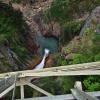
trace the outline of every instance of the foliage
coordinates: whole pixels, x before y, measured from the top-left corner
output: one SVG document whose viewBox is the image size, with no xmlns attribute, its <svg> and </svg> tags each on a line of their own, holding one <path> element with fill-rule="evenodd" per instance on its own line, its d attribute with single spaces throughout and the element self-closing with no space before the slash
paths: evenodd
<svg viewBox="0 0 100 100">
<path fill-rule="evenodd" d="M 100 61 L 100 54 L 99 52 L 96 56 L 95 54 L 95 61 Z"/>
<path fill-rule="evenodd" d="M 74 64 L 87 63 L 89 62 L 100 61 L 100 34 L 94 31 L 93 29 L 87 28 L 84 34 L 83 35 L 83 36 L 79 42 L 79 44 L 77 44 L 77 41 L 71 41 L 71 45 L 65 47 L 64 51 L 63 50 L 62 54 L 63 56 L 60 55 L 56 56 L 56 63 L 54 63 L 58 65 L 62 66 L 60 65 Z M 89 76 L 85 78 L 84 77 L 83 83 L 85 87 L 85 89 L 89 91 L 93 91 L 100 90 L 100 82 L 99 78 L 100 78 L 99 76 Z M 71 54 L 72 52 L 72 56 L 70 60 L 66 59 L 65 60 L 66 56 L 67 56 Z M 65 53 L 64 55 L 63 52 Z"/>
<path fill-rule="evenodd" d="M 23 60 L 27 58 L 28 54 L 29 54 L 28 51 L 25 46 L 24 43 L 21 43 L 17 41 L 12 41 L 11 45 L 10 45 L 12 50 L 21 58 L 19 59 L 23 59 Z"/>
<path fill-rule="evenodd" d="M 61 56 L 61 54 L 55 54 L 55 58 L 56 60 L 55 60 L 55 66 L 63 66 L 63 65 L 67 65 L 67 61 L 63 58 L 63 56 Z M 56 58 L 57 58 L 57 59 Z"/>
<path fill-rule="evenodd" d="M 99 80 L 100 76 L 90 76 L 88 77 L 83 81 L 84 85 L 86 88 L 87 89 L 89 90 L 87 91 L 99 91 L 100 89 L 100 78 Z"/>
<path fill-rule="evenodd" d="M 74 37 L 78 35 L 79 35 L 79 33 L 83 24 L 84 21 L 82 20 L 75 21 L 74 19 L 74 21 L 70 21 L 63 23 L 62 27 L 63 31 L 63 32 L 60 37 L 60 42 L 65 44 L 66 43 L 72 39 Z"/>
<path fill-rule="evenodd" d="M 24 22 L 22 15 L 23 14 L 19 11 L 15 10 L 9 5 L 2 3 L 0 3 L 0 44 L 8 44 L 13 51 L 22 59 L 24 60 L 24 58 L 25 60 L 28 53 L 27 49 L 25 47 L 24 42 L 23 44 L 20 40 L 22 39 L 21 36 L 25 29 L 24 28 L 25 23 Z"/>
<path fill-rule="evenodd" d="M 85 56 L 82 54 L 74 54 L 72 59 L 74 60 L 69 63 L 75 64 L 78 64 L 87 62 L 86 56 Z"/>
<path fill-rule="evenodd" d="M 75 81 L 79 78 L 75 77 L 69 77 L 63 76 L 65 77 L 59 77 L 58 79 L 58 83 L 60 83 L 61 91 L 61 93 L 65 94 L 70 93 L 70 89 L 72 89 L 74 87 Z"/>
<path fill-rule="evenodd" d="M 98 0 L 93 1 L 95 0 L 83 0 L 85 1 L 81 0 L 54 0 L 54 2 L 52 4 L 50 10 L 49 8 L 47 12 L 46 10 L 46 15 L 49 17 L 46 17 L 51 19 L 49 20 L 55 20 L 60 22 L 63 23 L 66 21 L 73 19 L 73 18 L 75 15 L 75 14 L 80 16 L 81 14 L 81 13 L 85 12 L 90 11 L 95 8 L 95 7 L 100 5 L 100 1 Z"/>
<path fill-rule="evenodd" d="M 12 0 L 13 3 L 21 3 L 21 0 Z"/>
<path fill-rule="evenodd" d="M 51 77 L 43 78 L 39 79 L 39 82 L 34 84 L 39 85 L 37 86 L 41 87 L 45 90 L 53 94 L 54 95 L 63 94 L 70 93 L 70 89 L 74 87 L 75 80 L 78 78 L 73 77 L 69 77 L 63 76 L 65 77 Z M 36 96 L 41 96 L 43 95 L 35 91 L 34 93 L 33 91 L 33 95 Z M 66 84 L 69 83 L 71 84 Z"/>
<path fill-rule="evenodd" d="M 93 59 L 90 59 L 91 62 L 96 61 L 100 61 L 100 34 L 99 34 L 95 32 L 91 29 L 87 29 L 85 34 L 88 38 L 88 42 L 90 39 L 92 42 L 92 47 L 90 47 L 92 48 L 88 47 L 88 51 L 91 51 L 91 54 L 90 55 L 88 54 L 89 57 L 87 57 L 86 61 L 87 59 L 87 62 L 89 58 L 91 58 Z M 99 76 L 87 76 L 89 77 L 85 78 L 83 82 L 85 87 L 88 91 L 93 91 L 100 90 L 100 82 L 99 78 L 100 78 Z M 84 44 L 87 45 L 87 44 L 88 43 Z"/>
<path fill-rule="evenodd" d="M 21 32 L 22 31 L 23 21 L 21 13 L 18 11 L 12 10 L 14 9 L 10 6 L 6 4 L 0 3 L 0 40 L 1 42 L 5 42 L 6 38 L 7 40 L 11 40 L 13 36 L 13 38 L 15 38 L 17 33 Z"/>
<path fill-rule="evenodd" d="M 25 86 L 25 98 L 31 98 L 33 95 L 33 89 L 30 87 L 26 85 Z"/>
</svg>

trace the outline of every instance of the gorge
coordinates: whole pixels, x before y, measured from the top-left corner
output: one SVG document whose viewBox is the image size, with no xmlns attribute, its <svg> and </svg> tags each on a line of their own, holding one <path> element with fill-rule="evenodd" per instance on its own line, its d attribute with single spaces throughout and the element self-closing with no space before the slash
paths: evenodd
<svg viewBox="0 0 100 100">
<path fill-rule="evenodd" d="M 2 3 L 0 0 L 0 73 L 8 72 L 13 71 L 30 70 L 35 68 L 41 61 L 44 54 L 45 47 L 46 48 L 50 50 L 50 54 L 49 55 L 46 59 L 45 68 L 52 67 L 74 64 L 86 63 L 91 62 L 100 61 L 100 0 L 83 0 L 85 1 L 79 0 L 21 0 L 2 0 Z M 88 90 L 89 91 L 100 90 L 100 83 L 99 76 L 80 76 L 78 77 L 55 77 L 39 79 L 35 81 L 35 84 L 42 87 L 46 90 L 54 94 L 61 94 L 68 93 L 70 92 L 70 88 L 73 87 L 75 81 L 77 80 L 81 80 L 84 85 L 84 89 Z M 39 96 L 37 95 L 43 96 L 43 95 L 33 91 L 29 90 L 32 92 L 32 96 Z M 27 93 L 26 97 L 31 95 Z M 57 88 L 55 85 L 58 84 Z M 53 88 L 48 88 L 51 87 Z M 28 89 L 27 87 L 26 90 Z M 18 91 L 16 94 L 17 95 Z"/>
</svg>

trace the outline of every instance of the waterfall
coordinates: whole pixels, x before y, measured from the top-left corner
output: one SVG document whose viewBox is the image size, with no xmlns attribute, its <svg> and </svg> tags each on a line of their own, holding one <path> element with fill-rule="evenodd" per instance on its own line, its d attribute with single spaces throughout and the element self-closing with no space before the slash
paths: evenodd
<svg viewBox="0 0 100 100">
<path fill-rule="evenodd" d="M 43 69 L 43 66 L 44 68 L 46 58 L 49 54 L 49 50 L 47 49 L 45 49 L 45 51 L 42 61 L 41 60 L 40 64 L 37 65 L 34 70 L 39 70 Z"/>
</svg>

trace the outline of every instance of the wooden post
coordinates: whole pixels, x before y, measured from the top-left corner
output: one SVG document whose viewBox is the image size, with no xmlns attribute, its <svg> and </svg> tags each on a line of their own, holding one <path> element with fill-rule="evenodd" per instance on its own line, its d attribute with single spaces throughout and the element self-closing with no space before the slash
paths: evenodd
<svg viewBox="0 0 100 100">
<path fill-rule="evenodd" d="M 21 95 L 21 99 L 24 99 L 24 85 L 21 85 L 20 88 Z"/>
<path fill-rule="evenodd" d="M 86 93 L 87 92 L 82 91 L 81 82 L 78 81 L 78 83 L 77 81 L 75 85 L 73 90 L 72 88 L 71 91 L 73 95 L 75 98 L 75 99 L 80 100 L 99 100 L 97 98 L 93 96 Z"/>
</svg>

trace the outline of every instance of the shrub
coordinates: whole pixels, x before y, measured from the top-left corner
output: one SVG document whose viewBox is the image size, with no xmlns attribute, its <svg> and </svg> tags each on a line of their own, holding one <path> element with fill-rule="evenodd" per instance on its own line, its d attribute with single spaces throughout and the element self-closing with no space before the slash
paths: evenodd
<svg viewBox="0 0 100 100">
<path fill-rule="evenodd" d="M 96 56 L 95 54 L 95 61 L 100 61 L 100 54 L 99 52 Z"/>
<path fill-rule="evenodd" d="M 69 21 L 62 24 L 64 25 L 61 26 L 63 30 L 63 31 L 60 37 L 60 42 L 65 44 L 66 43 L 72 39 L 74 37 L 78 35 L 79 35 L 80 31 L 84 21 L 82 20 L 78 20 L 80 21 Z"/>
<path fill-rule="evenodd" d="M 100 76 L 90 76 L 86 78 L 85 79 L 83 82 L 83 83 L 85 87 L 88 91 L 99 91 L 100 89 L 100 78 L 99 80 Z"/>
</svg>

